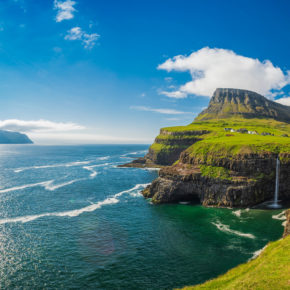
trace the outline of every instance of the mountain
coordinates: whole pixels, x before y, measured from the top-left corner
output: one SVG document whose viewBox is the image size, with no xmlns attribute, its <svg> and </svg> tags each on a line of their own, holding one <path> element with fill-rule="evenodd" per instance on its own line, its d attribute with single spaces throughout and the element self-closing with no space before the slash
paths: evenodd
<svg viewBox="0 0 290 290">
<path fill-rule="evenodd" d="M 0 144 L 32 144 L 33 142 L 29 138 L 27 135 L 17 132 L 8 131 L 0 130 Z"/>
<path fill-rule="evenodd" d="M 290 200 L 290 181 L 289 177 L 290 167 L 290 136 L 289 107 L 274 103 L 260 95 L 249 91 L 225 88 L 216 90 L 207 109 L 202 112 L 191 125 L 162 128 L 159 134 L 145 156 L 122 166 L 131 167 L 160 167 L 159 177 L 149 186 L 143 192 L 144 197 L 152 198 L 152 203 L 164 203 L 196 200 L 205 206 L 245 207 L 252 206 L 273 198 L 275 190 L 275 185 L 277 157 L 280 161 L 279 181 L 280 179 L 279 199 Z"/>
<path fill-rule="evenodd" d="M 214 119 L 221 119 L 234 117 L 253 118 L 271 118 L 280 121 L 290 123 L 290 106 L 285 106 L 280 104 L 269 100 L 261 95 L 251 91 L 237 89 L 227 88 L 219 88 L 215 90 L 215 91 L 210 101 L 208 108 L 201 112 L 195 120 L 200 121 Z"/>
</svg>

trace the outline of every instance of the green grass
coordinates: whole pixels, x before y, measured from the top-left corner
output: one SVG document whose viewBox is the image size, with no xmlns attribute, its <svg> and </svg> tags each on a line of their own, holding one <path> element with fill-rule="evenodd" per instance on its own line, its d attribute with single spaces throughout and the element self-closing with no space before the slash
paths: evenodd
<svg viewBox="0 0 290 290">
<path fill-rule="evenodd" d="M 203 165 L 200 165 L 200 168 L 202 176 L 206 176 L 212 178 L 216 178 L 224 180 L 231 180 L 232 178 L 230 177 L 229 170 L 223 167 L 219 167 Z"/>
<path fill-rule="evenodd" d="M 203 139 L 195 143 L 187 149 L 190 154 L 209 164 L 216 158 L 226 157 L 230 158 L 237 154 L 271 152 L 277 154 L 290 152 L 290 137 L 281 137 L 284 133 L 290 135 L 290 124 L 285 123 L 269 119 L 225 119 L 223 120 L 213 120 L 200 122 L 196 121 L 188 126 L 180 126 L 163 128 L 161 132 L 167 131 L 169 134 L 161 134 L 156 138 L 161 144 L 154 144 L 150 147 L 157 152 L 161 150 L 168 150 L 173 149 L 169 141 L 184 139 L 185 141 L 196 138 Z M 226 132 L 223 128 L 231 128 L 236 129 L 245 128 L 251 131 L 256 131 L 260 134 L 264 131 L 275 135 L 273 136 L 252 135 L 248 134 Z M 206 129 L 209 133 L 194 136 L 189 134 L 190 131 L 200 131 Z M 182 133 L 185 135 L 169 135 L 171 133 Z M 288 159 L 283 161 L 288 162 L 289 157 L 283 157 Z"/>
<path fill-rule="evenodd" d="M 258 289 L 265 290 L 270 289 L 290 289 L 290 236 L 269 244 L 259 257 L 244 264 L 238 266 L 217 278 L 196 286 L 183 288 L 184 290 L 197 289 L 236 289 L 234 290 L 243 289 Z"/>
</svg>

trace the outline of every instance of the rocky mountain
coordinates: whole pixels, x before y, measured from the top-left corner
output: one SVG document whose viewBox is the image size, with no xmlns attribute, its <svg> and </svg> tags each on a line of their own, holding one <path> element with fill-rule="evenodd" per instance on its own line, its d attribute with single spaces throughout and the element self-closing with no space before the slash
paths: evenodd
<svg viewBox="0 0 290 290">
<path fill-rule="evenodd" d="M 275 187 L 276 165 L 278 157 L 280 161 L 280 167 L 279 178 L 280 182 L 279 199 L 290 199 L 290 140 L 289 107 L 274 103 L 255 93 L 243 90 L 229 89 L 217 89 L 214 94 L 207 109 L 202 112 L 193 123 L 187 126 L 170 127 L 161 129 L 154 143 L 150 146 L 148 155 L 123 166 L 134 167 L 161 167 L 158 178 L 144 190 L 143 195 L 148 198 L 152 198 L 152 203 L 162 203 L 197 200 L 207 206 L 218 206 L 245 207 L 254 205 L 273 198 Z"/>
<path fill-rule="evenodd" d="M 237 89 L 225 88 L 219 88 L 215 90 L 215 91 L 210 101 L 208 108 L 201 112 L 196 119 L 198 121 L 214 119 L 220 119 L 233 117 L 254 118 L 271 118 L 280 121 L 290 123 L 290 106 L 285 106 L 280 104 L 269 100 L 261 95 L 251 91 Z"/>
<path fill-rule="evenodd" d="M 33 142 L 29 138 L 27 135 L 17 132 L 8 131 L 0 130 L 0 144 L 32 144 Z"/>
</svg>

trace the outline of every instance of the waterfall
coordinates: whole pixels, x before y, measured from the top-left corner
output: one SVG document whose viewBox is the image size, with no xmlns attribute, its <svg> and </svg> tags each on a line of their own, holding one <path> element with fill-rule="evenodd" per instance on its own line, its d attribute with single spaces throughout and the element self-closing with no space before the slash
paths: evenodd
<svg viewBox="0 0 290 290">
<path fill-rule="evenodd" d="M 279 157 L 277 157 L 276 164 L 276 178 L 275 187 L 274 202 L 273 206 L 276 207 L 278 207 L 278 203 L 279 187 L 279 176 L 280 166 L 280 162 Z"/>
</svg>

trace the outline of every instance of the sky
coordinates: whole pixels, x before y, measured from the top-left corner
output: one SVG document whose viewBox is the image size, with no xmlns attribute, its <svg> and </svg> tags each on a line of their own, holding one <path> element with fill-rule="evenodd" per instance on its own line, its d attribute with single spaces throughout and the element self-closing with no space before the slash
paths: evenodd
<svg viewBox="0 0 290 290">
<path fill-rule="evenodd" d="M 286 0 L 235 0 L 145 0 L 108 0 L 104 1 L 82 0 L 0 0 L 0 129 L 25 132 L 38 144 L 93 144 L 130 143 L 151 144 L 161 127 L 189 124 L 206 107 L 216 87 L 229 87 L 253 90 L 271 99 L 290 106 L 290 17 L 290 1 Z"/>
</svg>

